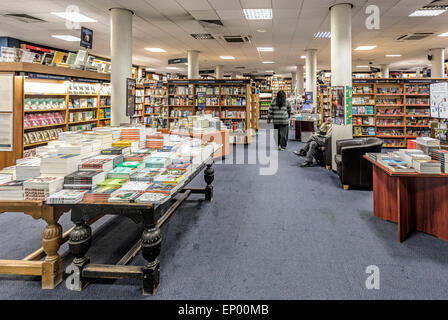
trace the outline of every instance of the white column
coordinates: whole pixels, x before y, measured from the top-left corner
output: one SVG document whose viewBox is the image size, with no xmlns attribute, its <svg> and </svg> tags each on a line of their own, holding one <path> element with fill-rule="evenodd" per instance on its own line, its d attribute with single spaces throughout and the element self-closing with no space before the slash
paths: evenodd
<svg viewBox="0 0 448 320">
<path fill-rule="evenodd" d="M 381 64 L 381 74 L 382 78 L 389 78 L 389 64 Z"/>
<path fill-rule="evenodd" d="M 110 8 L 111 22 L 111 38 L 110 42 L 111 58 L 111 125 L 118 126 L 122 123 L 130 123 L 130 118 L 126 114 L 127 78 L 132 78 L 132 20 L 133 12 L 127 9 L 119 8 Z"/>
<path fill-rule="evenodd" d="M 195 50 L 189 50 L 187 51 L 188 55 L 188 79 L 199 79 L 199 51 Z"/>
<path fill-rule="evenodd" d="M 306 91 L 308 92 L 312 92 L 313 94 L 313 102 L 312 104 L 313 110 L 316 110 L 316 106 L 317 96 L 316 98 L 317 90 L 316 88 L 317 84 L 316 76 L 317 68 L 317 50 L 315 49 L 307 49 L 306 51 L 305 49 L 306 55 Z"/>
<path fill-rule="evenodd" d="M 291 94 L 295 95 L 297 91 L 296 90 L 296 82 L 297 76 L 296 72 L 291 72 Z"/>
<path fill-rule="evenodd" d="M 340 4 L 336 4 L 330 8 L 331 30 L 331 86 L 352 86 L 352 44 L 351 23 L 352 5 L 347 3 Z M 332 136 L 332 169 L 335 170 L 337 169 L 334 157 L 336 150 L 336 140 L 347 139 L 353 138 L 352 125 L 333 125 Z"/>
<path fill-rule="evenodd" d="M 217 65 L 215 68 L 215 75 L 216 79 L 221 79 L 225 76 L 224 75 L 223 65 Z"/>
<path fill-rule="evenodd" d="M 231 73 L 231 79 L 236 79 L 237 77 L 237 73 L 238 72 L 234 71 L 232 72 Z"/>
<path fill-rule="evenodd" d="M 298 95 L 300 95 L 300 96 L 304 94 L 304 65 L 299 64 L 298 63 L 296 72 L 297 76 L 296 82 L 297 90 L 296 90 Z"/>
<path fill-rule="evenodd" d="M 431 78 L 443 78 L 445 77 L 444 72 L 444 48 L 434 48 L 430 50 L 432 54 L 431 67 Z"/>
</svg>

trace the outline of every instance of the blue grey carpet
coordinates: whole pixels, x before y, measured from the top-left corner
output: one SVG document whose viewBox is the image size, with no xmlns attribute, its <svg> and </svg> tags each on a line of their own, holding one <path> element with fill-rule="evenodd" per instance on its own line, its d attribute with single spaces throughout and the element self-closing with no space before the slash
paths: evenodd
<svg viewBox="0 0 448 320">
<path fill-rule="evenodd" d="M 373 217 L 372 191 L 343 190 L 337 176 L 321 167 L 299 168 L 300 159 L 290 152 L 301 145 L 290 141 L 286 152 L 279 152 L 279 170 L 275 176 L 259 176 L 259 165 L 215 165 L 215 200 L 209 203 L 196 196 L 185 202 L 162 229 L 163 239 L 161 262 L 161 286 L 156 296 L 142 296 L 139 281 L 95 281 L 81 292 L 68 291 L 63 282 L 55 290 L 41 290 L 39 277 L 0 275 L 0 299 L 446 299 L 448 295 L 448 243 L 423 233 L 414 233 L 403 243 L 397 243 L 397 225 Z M 96 223 L 94 229 L 94 241 L 88 255 L 93 263 L 115 263 L 140 236 L 142 227 L 125 218 L 107 217 Z M 40 236 L 44 223 L 18 213 L 0 214 L 0 259 L 22 258 L 40 245 Z M 365 284 L 367 276 L 365 270 L 370 264 L 380 267 L 380 290 L 367 290 Z M 64 259 L 64 269 L 73 259 L 65 244 L 60 251 Z M 64 229 L 72 226 L 68 214 L 60 219 Z M 142 265 L 144 260 L 139 254 L 131 264 Z M 194 181 L 194 185 L 203 185 L 202 175 Z"/>
</svg>

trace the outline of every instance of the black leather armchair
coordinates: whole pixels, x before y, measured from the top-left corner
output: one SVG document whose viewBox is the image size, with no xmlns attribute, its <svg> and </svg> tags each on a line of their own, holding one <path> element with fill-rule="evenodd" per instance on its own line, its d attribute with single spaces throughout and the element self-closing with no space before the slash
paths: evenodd
<svg viewBox="0 0 448 320">
<path fill-rule="evenodd" d="M 344 188 L 346 191 L 350 186 L 359 187 L 371 188 L 373 183 L 372 170 L 372 164 L 362 157 L 368 152 L 380 153 L 382 148 L 383 140 L 373 137 L 371 138 L 361 138 L 340 140 L 336 141 L 336 148 L 335 161 L 337 165 L 337 172 Z"/>
<path fill-rule="evenodd" d="M 331 136 L 325 139 L 325 144 L 322 146 L 318 148 L 318 152 L 316 155 L 316 160 L 320 165 L 325 166 L 327 170 L 330 170 L 331 166 Z"/>
</svg>

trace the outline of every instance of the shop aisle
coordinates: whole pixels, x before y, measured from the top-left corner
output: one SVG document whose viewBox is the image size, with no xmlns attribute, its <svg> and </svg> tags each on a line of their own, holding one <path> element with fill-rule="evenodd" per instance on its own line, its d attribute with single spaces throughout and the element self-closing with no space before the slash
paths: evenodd
<svg viewBox="0 0 448 320">
<path fill-rule="evenodd" d="M 404 299 L 445 299 L 448 293 L 448 243 L 421 233 L 414 233 L 402 245 L 397 242 L 397 225 L 374 218 L 372 212 L 372 193 L 368 191 L 343 190 L 336 175 L 320 167 L 299 168 L 300 160 L 290 152 L 299 147 L 299 143 L 289 142 L 288 151 L 279 152 L 279 170 L 275 176 L 258 176 L 259 165 L 231 165 L 223 164 L 215 166 L 215 199 L 210 203 L 192 199 L 184 203 L 163 229 L 163 248 L 161 257 L 161 286 L 156 296 L 142 296 L 139 281 L 104 281 L 92 283 L 82 292 L 69 292 L 63 283 L 54 290 L 41 290 L 39 278 L 0 275 L 0 299 Z M 139 237 L 141 227 L 124 218 L 106 217 L 94 227 L 94 243 L 89 253 L 92 262 L 103 263 L 116 261 Z M 4 259 L 24 256 L 40 244 L 40 234 L 43 224 L 27 216 L 9 213 L 0 215 L 0 257 Z M 364 271 L 369 264 L 380 267 L 380 290 L 367 290 L 364 284 L 368 275 Z M 66 266 L 72 259 L 65 244 L 61 250 Z M 64 228 L 71 225 L 67 215 L 61 219 Z M 143 265 L 143 260 L 139 255 L 132 264 Z M 110 250 L 105 251 L 98 243 L 108 243 Z M 199 186 L 204 181 L 200 175 L 196 182 Z"/>
</svg>

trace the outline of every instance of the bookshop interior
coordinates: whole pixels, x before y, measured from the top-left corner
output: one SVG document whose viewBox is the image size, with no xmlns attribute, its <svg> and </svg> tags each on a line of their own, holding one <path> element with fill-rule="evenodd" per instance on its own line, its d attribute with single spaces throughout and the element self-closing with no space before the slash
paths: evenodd
<svg viewBox="0 0 448 320">
<path fill-rule="evenodd" d="M 448 299 L 448 110 L 448 0 L 50 0 L 2 0 L 0 10 L 0 299 L 166 299 L 271 299 L 275 300 L 344 299 Z"/>
</svg>

